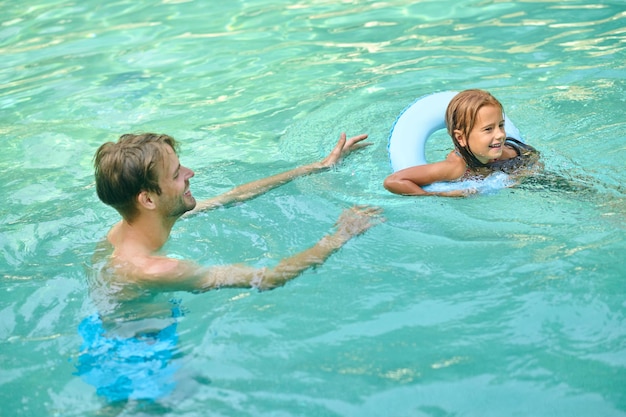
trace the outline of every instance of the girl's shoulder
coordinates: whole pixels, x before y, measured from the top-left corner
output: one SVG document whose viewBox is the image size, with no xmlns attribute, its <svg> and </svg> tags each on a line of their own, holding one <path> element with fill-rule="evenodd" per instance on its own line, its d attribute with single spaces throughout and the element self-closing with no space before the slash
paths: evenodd
<svg viewBox="0 0 626 417">
<path fill-rule="evenodd" d="M 453 164 L 457 164 L 461 165 L 466 166 L 466 163 L 462 156 L 457 149 L 453 149 L 455 150 L 450 151 L 447 156 L 445 160 L 445 161 Z"/>
<path fill-rule="evenodd" d="M 445 160 L 440 162 L 446 166 L 446 170 L 450 176 L 449 181 L 457 180 L 463 177 L 468 173 L 469 169 L 466 162 L 459 152 L 455 149 L 448 154 Z"/>
</svg>

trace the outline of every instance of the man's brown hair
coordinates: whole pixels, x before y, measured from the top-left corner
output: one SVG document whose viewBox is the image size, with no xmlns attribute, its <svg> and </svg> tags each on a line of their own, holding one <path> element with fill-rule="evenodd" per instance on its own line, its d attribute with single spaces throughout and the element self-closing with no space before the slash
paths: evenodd
<svg viewBox="0 0 626 417">
<path fill-rule="evenodd" d="M 151 133 L 143 133 L 141 134 L 126 134 L 121 136 L 116 143 L 112 142 L 105 143 L 98 148 L 94 157 L 95 177 L 97 194 L 101 201 L 115 208 L 126 221 L 130 222 L 137 216 L 136 197 L 143 191 L 155 192 L 160 195 L 161 190 L 158 184 L 158 172 L 157 165 L 163 162 L 167 145 L 177 152 L 177 141 L 168 135 Z"/>
</svg>

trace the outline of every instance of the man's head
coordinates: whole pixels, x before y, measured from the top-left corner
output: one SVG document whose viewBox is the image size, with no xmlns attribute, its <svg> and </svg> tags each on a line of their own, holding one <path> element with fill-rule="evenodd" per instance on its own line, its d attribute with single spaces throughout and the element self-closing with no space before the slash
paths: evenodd
<svg viewBox="0 0 626 417">
<path fill-rule="evenodd" d="M 142 193 L 159 197 L 162 192 L 161 184 L 167 179 L 166 166 L 171 165 L 172 153 L 176 158 L 177 141 L 173 138 L 165 134 L 145 133 L 143 134 L 126 134 L 121 136 L 116 143 L 108 142 L 100 146 L 95 155 L 94 160 L 96 187 L 98 197 L 105 203 L 115 208 L 127 222 L 132 222 L 139 213 L 138 198 Z M 181 168 L 179 164 L 172 169 Z M 188 178 L 183 181 L 187 183 Z"/>
</svg>

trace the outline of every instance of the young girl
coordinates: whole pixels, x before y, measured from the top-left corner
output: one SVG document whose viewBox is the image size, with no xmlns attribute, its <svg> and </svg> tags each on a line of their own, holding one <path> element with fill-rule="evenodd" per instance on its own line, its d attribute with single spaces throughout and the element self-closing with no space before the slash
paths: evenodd
<svg viewBox="0 0 626 417">
<path fill-rule="evenodd" d="M 446 127 L 455 147 L 443 161 L 406 168 L 389 175 L 384 182 L 384 187 L 392 193 L 417 196 L 421 195 L 462 196 L 475 192 L 475 190 L 459 190 L 436 192 L 425 191 L 422 187 L 436 182 L 447 181 L 458 181 L 473 178 L 483 178 L 496 171 L 500 171 L 517 176 L 522 175 L 538 164 L 539 153 L 536 149 L 513 138 L 507 137 L 504 128 L 505 121 L 503 107 L 499 101 L 486 91 L 471 89 L 457 94 L 450 102 L 446 111 Z"/>
</svg>

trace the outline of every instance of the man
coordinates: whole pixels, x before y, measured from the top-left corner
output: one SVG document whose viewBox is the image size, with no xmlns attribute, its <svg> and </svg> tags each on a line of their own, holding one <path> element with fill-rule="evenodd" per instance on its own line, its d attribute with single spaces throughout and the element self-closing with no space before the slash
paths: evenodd
<svg viewBox="0 0 626 417">
<path fill-rule="evenodd" d="M 360 135 L 347 140 L 344 133 L 330 154 L 322 160 L 239 186 L 219 196 L 197 203 L 191 192 L 189 180 L 194 176 L 194 172 L 180 164 L 177 153 L 177 143 L 174 138 L 161 134 L 147 133 L 139 135 L 129 134 L 121 136 L 117 143 L 107 142 L 97 150 L 94 160 L 97 195 L 103 202 L 115 208 L 123 219 L 111 228 L 107 236 L 110 255 L 106 257 L 106 280 L 109 285 L 123 286 L 130 284 L 144 288 L 156 288 L 168 290 L 204 291 L 220 287 L 256 287 L 260 289 L 269 289 L 282 285 L 308 268 L 321 264 L 350 239 L 366 231 L 382 211 L 376 207 L 354 207 L 343 212 L 336 223 L 336 232 L 325 236 L 310 248 L 284 259 L 273 268 L 255 268 L 243 265 L 201 266 L 191 261 L 176 259 L 161 255 L 157 251 L 165 244 L 176 221 L 181 216 L 232 204 L 253 198 L 269 190 L 302 176 L 328 169 L 350 152 L 368 145 L 362 142 L 368 135 Z"/>
<path fill-rule="evenodd" d="M 75 372 L 114 408 L 125 407 L 128 401 L 166 401 L 175 391 L 179 380 L 190 384 L 196 377 L 187 377 L 179 372 L 178 323 L 184 312 L 179 300 L 170 298 L 168 291 L 204 291 L 224 286 L 270 289 L 283 284 L 308 268 L 322 263 L 351 238 L 368 230 L 381 212 L 378 208 L 356 207 L 344 211 L 337 222 L 335 232 L 325 236 L 310 248 L 284 259 L 273 268 L 255 268 L 243 265 L 201 266 L 191 261 L 171 258 L 158 253 L 169 237 L 172 227 L 181 216 L 228 205 L 250 199 L 299 177 L 324 170 L 336 164 L 341 157 L 366 145 L 362 141 L 368 135 L 360 135 L 347 140 L 343 133 L 333 151 L 323 160 L 242 185 L 216 197 L 197 203 L 190 190 L 189 180 L 194 176 L 193 171 L 181 165 L 176 152 L 177 143 L 171 136 L 148 133 L 139 135 L 129 134 L 121 136 L 117 143 L 107 142 L 97 150 L 94 160 L 97 195 L 103 202 L 115 208 L 123 218 L 114 225 L 94 255 L 94 267 L 88 275 L 91 297 L 98 311 L 82 320 L 77 329 L 83 340 Z"/>
</svg>

